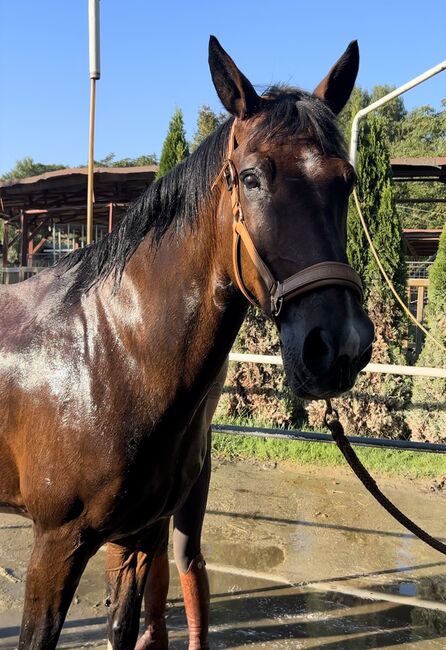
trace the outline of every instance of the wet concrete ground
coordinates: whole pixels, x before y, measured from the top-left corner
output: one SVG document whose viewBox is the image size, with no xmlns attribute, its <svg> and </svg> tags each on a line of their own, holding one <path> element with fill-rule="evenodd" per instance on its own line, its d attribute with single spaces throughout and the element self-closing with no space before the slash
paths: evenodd
<svg viewBox="0 0 446 650">
<path fill-rule="evenodd" d="M 327 650 L 359 650 L 367 648 L 432 650 L 446 647 L 446 607 L 445 558 L 409 535 L 381 509 L 349 473 L 322 469 L 300 471 L 250 465 L 215 463 L 202 548 L 208 562 L 212 593 L 211 648 L 323 648 Z M 25 573 L 31 538 L 30 524 L 25 519 L 0 514 L 0 649 L 16 648 Z M 105 615 L 103 584 L 104 553 L 100 551 L 87 567 L 61 637 L 60 647 L 76 649 L 91 647 L 105 648 Z M 444 496 L 431 493 L 417 482 L 380 480 L 379 484 L 400 508 L 431 533 L 441 538 L 445 533 L 443 514 L 446 501 Z M 176 570 L 172 564 L 168 612 L 172 650 L 187 648 L 185 622 Z"/>
</svg>

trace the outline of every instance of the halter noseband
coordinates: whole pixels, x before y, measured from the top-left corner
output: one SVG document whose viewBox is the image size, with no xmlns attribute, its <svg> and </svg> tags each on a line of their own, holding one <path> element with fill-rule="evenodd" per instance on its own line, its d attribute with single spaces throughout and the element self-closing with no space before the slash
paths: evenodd
<svg viewBox="0 0 446 650">
<path fill-rule="evenodd" d="M 241 265 L 241 245 L 242 241 L 249 256 L 260 276 L 270 296 L 270 315 L 277 319 L 284 301 L 315 289 L 333 285 L 346 287 L 356 292 L 362 302 L 363 296 L 363 289 L 361 279 L 357 273 L 350 265 L 335 261 L 327 261 L 318 263 L 305 268 L 282 281 L 276 280 L 274 276 L 258 252 L 246 226 L 240 199 L 240 192 L 238 175 L 232 157 L 236 145 L 235 140 L 235 128 L 236 120 L 234 120 L 229 137 L 228 155 L 219 174 L 214 183 L 214 187 L 224 175 L 226 186 L 230 194 L 233 217 L 233 266 L 236 282 L 240 290 L 253 306 L 259 306 L 247 288 L 243 280 Z"/>
</svg>

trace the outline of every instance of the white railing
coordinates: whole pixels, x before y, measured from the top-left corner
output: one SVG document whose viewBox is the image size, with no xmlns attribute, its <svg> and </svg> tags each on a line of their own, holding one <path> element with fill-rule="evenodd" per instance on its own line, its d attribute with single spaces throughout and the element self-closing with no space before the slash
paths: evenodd
<svg viewBox="0 0 446 650">
<path fill-rule="evenodd" d="M 384 364 L 369 363 L 361 372 L 402 375 L 421 376 L 435 378 L 446 378 L 446 369 L 440 368 L 421 367 Z M 229 355 L 229 360 L 232 361 L 256 363 L 269 364 L 283 366 L 282 358 L 277 355 L 271 355 L 249 354 L 231 352 Z"/>
</svg>

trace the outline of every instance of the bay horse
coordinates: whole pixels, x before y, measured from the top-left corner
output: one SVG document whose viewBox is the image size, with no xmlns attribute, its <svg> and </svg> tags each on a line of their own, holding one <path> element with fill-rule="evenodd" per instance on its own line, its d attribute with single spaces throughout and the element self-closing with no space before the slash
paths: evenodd
<svg viewBox="0 0 446 650">
<path fill-rule="evenodd" d="M 137 636 L 139 608 L 149 565 L 149 552 L 160 542 L 166 519 L 181 505 L 200 472 L 206 452 L 206 435 L 198 435 L 193 419 L 212 381 L 225 360 L 243 320 L 249 299 L 259 305 L 278 325 L 287 380 L 296 394 L 309 399 L 337 395 L 351 388 L 360 369 L 370 360 L 373 325 L 362 309 L 360 282 L 346 259 L 346 209 L 355 174 L 347 159 L 335 117 L 347 102 L 355 81 L 360 56 L 354 41 L 312 93 L 276 85 L 261 97 L 214 37 L 210 37 L 209 62 L 215 90 L 231 117 L 177 168 L 150 186 L 106 239 L 66 256 L 59 264 L 18 285 L 2 287 L 0 297 L 0 510 L 28 516 L 33 522 L 34 543 L 28 568 L 19 649 L 48 650 L 55 648 L 70 603 L 88 559 L 107 541 L 113 561 L 109 563 L 110 617 L 109 644 L 114 650 L 133 649 Z"/>
</svg>

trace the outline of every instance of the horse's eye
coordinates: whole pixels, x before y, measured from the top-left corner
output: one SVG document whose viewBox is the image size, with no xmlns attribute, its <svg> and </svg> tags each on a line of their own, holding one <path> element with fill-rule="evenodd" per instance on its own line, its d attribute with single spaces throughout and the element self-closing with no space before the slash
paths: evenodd
<svg viewBox="0 0 446 650">
<path fill-rule="evenodd" d="M 245 187 L 249 190 L 257 188 L 260 184 L 259 180 L 255 174 L 253 173 L 248 173 L 244 175 L 243 174 L 242 181 Z"/>
</svg>

